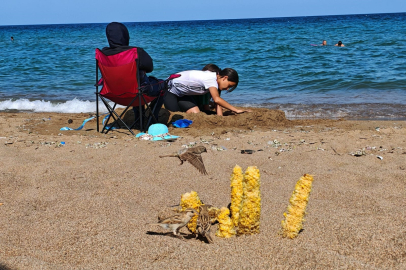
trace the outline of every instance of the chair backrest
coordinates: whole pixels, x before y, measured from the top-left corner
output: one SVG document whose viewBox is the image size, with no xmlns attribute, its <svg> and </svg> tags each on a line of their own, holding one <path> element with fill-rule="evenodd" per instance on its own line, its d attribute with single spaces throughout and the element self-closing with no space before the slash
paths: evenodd
<svg viewBox="0 0 406 270">
<path fill-rule="evenodd" d="M 135 106 L 139 106 L 139 100 L 133 100 L 139 92 L 138 59 L 138 55 L 137 48 L 132 48 L 126 51 L 113 55 L 106 56 L 100 49 L 96 49 L 96 58 L 103 80 L 103 86 L 100 95 L 109 99 L 118 104 L 126 106 L 130 105 Z M 145 97 L 147 102 L 151 101 L 155 98 Z M 143 100 L 141 104 L 145 104 Z"/>
</svg>

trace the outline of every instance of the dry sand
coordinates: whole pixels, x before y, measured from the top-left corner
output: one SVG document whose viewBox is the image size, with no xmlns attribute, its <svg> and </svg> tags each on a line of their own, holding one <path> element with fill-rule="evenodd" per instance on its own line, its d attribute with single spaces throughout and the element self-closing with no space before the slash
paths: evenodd
<svg viewBox="0 0 406 270">
<path fill-rule="evenodd" d="M 0 269 L 268 269 L 406 269 L 406 121 L 351 121 L 316 120 L 288 121 L 282 112 L 255 108 L 254 113 L 221 117 L 202 115 L 167 115 L 166 122 L 184 117 L 195 121 L 187 130 L 170 127 L 170 133 L 183 136 L 175 142 L 158 142 L 140 141 L 121 129 L 105 134 L 96 133 L 95 120 L 90 121 L 82 131 L 59 131 L 62 126 L 79 127 L 88 114 L 28 113 L 0 113 L 0 211 L 1 215 L 0 252 Z M 220 207 L 230 203 L 230 175 L 236 163 L 243 168 L 254 165 L 260 169 L 261 179 L 262 206 L 260 234 L 223 239 L 214 236 L 214 244 L 209 244 L 202 239 L 196 239 L 184 228 L 185 241 L 163 234 L 165 230 L 145 223 L 156 222 L 159 213 L 179 204 L 181 194 L 196 190 L 203 202 Z M 296 239 L 283 239 L 279 234 L 281 222 L 296 181 L 305 173 L 314 175 L 313 189 L 309 201 L 304 229 Z M 202 141 L 209 151 L 202 155 L 209 175 L 202 175 L 187 162 L 180 167 L 176 158 L 159 159 L 159 155 L 175 152 L 184 145 Z M 251 155 L 241 154 L 242 149 L 258 150 Z M 350 154 L 363 149 L 365 154 L 358 157 Z"/>
</svg>

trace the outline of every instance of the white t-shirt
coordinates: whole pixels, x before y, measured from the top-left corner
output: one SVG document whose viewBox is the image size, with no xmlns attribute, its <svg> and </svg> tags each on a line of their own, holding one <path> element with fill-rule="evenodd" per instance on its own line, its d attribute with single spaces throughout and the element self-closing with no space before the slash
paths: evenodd
<svg viewBox="0 0 406 270">
<path fill-rule="evenodd" d="M 209 92 L 209 87 L 214 87 L 218 88 L 217 80 L 217 76 L 215 72 L 194 70 L 187 71 L 181 72 L 180 71 L 181 77 L 173 79 L 171 82 L 171 86 L 169 91 L 179 97 L 187 95 L 202 95 Z"/>
</svg>

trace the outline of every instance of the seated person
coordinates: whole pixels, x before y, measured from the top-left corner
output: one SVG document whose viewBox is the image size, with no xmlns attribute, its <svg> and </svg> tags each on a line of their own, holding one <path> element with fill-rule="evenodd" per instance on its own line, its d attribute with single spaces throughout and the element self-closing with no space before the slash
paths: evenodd
<svg viewBox="0 0 406 270">
<path fill-rule="evenodd" d="M 130 41 L 129 33 L 127 28 L 124 24 L 116 22 L 112 22 L 107 25 L 106 30 L 106 36 L 108 40 L 109 46 L 104 48 L 101 50 L 104 54 L 108 56 L 117 54 L 123 52 L 132 48 L 137 48 L 139 65 L 141 85 L 147 78 L 146 73 L 149 73 L 153 71 L 153 61 L 149 54 L 143 49 L 138 47 L 129 46 L 129 39 Z"/>
<path fill-rule="evenodd" d="M 133 46 L 129 46 L 129 42 L 130 38 L 129 33 L 127 28 L 124 24 L 116 22 L 112 22 L 107 25 L 106 30 L 106 36 L 108 40 L 109 46 L 102 49 L 101 51 L 107 56 L 117 54 L 123 52 L 132 48 L 137 48 L 140 85 L 145 86 L 150 85 L 151 87 L 145 89 L 144 92 L 149 96 L 157 96 L 164 85 L 164 83 L 159 83 L 163 80 L 159 80 L 154 77 L 150 76 L 148 78 L 147 73 L 153 72 L 153 61 L 149 54 L 142 48 Z M 137 106 L 133 108 L 135 117 L 137 120 L 139 117 L 139 110 Z M 157 104 L 158 108 L 162 107 L 163 99 L 161 98 L 159 104 Z M 157 120 L 158 118 L 159 108 L 154 115 Z M 152 104 L 152 108 L 153 106 L 156 104 Z"/>
</svg>

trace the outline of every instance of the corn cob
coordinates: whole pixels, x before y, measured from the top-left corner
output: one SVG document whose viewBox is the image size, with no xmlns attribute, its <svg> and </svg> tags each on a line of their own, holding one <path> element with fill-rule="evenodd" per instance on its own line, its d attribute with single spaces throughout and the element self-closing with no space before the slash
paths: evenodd
<svg viewBox="0 0 406 270">
<path fill-rule="evenodd" d="M 182 209 L 182 211 L 186 210 L 188 208 L 192 208 L 196 210 L 197 211 L 199 211 L 199 206 L 203 205 L 199 198 L 197 192 L 193 191 L 189 192 L 191 193 L 186 193 L 181 196 L 181 201 L 180 205 Z M 196 228 L 198 215 L 194 215 L 187 225 L 187 227 L 191 233 L 196 233 Z"/>
<path fill-rule="evenodd" d="M 285 218 L 282 222 L 282 229 L 281 233 L 283 237 L 291 238 L 292 239 L 296 237 L 303 227 L 303 224 L 305 212 L 312 186 L 313 176 L 307 174 L 303 174 L 305 175 L 299 179 L 295 186 L 295 188 L 289 201 L 290 203 L 287 210 L 284 214 Z"/>
<path fill-rule="evenodd" d="M 236 234 L 235 233 L 235 232 L 233 223 L 230 217 L 229 218 L 230 213 L 229 209 L 226 207 L 221 207 L 219 215 L 218 213 L 217 219 L 219 223 L 217 233 L 216 231 L 216 236 L 224 238 L 229 238 Z"/>
<path fill-rule="evenodd" d="M 218 214 L 220 213 L 220 210 L 217 208 L 211 205 L 208 205 L 208 212 L 210 219 L 210 221 L 212 224 L 216 222 Z"/>
<path fill-rule="evenodd" d="M 260 174 L 258 168 L 255 166 L 251 166 L 246 169 L 244 176 L 243 187 L 243 197 L 239 217 L 238 234 L 252 234 L 259 233 L 260 217 L 261 206 L 260 183 Z"/>
<path fill-rule="evenodd" d="M 243 194 L 243 181 L 244 175 L 243 177 L 242 169 L 240 166 L 236 165 L 233 170 L 233 172 L 231 176 L 231 208 L 230 206 L 231 214 L 231 218 L 234 225 L 236 228 L 238 225 L 239 215 L 241 207 L 241 203 Z"/>
</svg>

